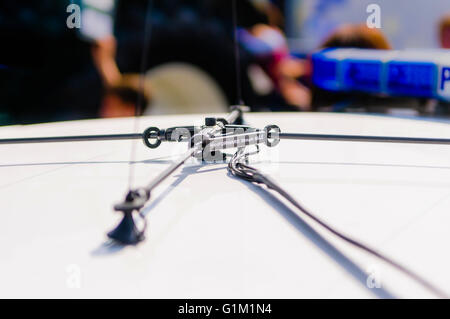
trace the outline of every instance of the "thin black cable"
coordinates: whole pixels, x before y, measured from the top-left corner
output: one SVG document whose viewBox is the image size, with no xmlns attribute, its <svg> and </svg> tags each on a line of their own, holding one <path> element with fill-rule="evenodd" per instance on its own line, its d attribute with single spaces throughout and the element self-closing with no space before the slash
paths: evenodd
<svg viewBox="0 0 450 319">
<path fill-rule="evenodd" d="M 367 142 L 390 143 L 413 144 L 429 144 L 446 145 L 450 145 L 450 139 L 448 138 L 405 137 L 393 136 L 381 136 L 359 135 L 348 135 L 326 134 L 316 134 L 294 133 L 279 133 L 279 139 L 296 140 L 333 141 L 352 142 Z"/>
<path fill-rule="evenodd" d="M 39 137 L 21 138 L 0 139 L 0 145 L 5 144 L 29 144 L 69 142 L 99 141 L 126 140 L 142 139 L 143 137 L 142 133 L 127 133 L 123 134 L 116 134 L 94 135 L 68 136 Z"/>
<path fill-rule="evenodd" d="M 150 41 L 151 28 L 152 24 L 151 17 L 153 4 L 153 0 L 148 0 L 147 4 L 146 13 L 145 24 L 144 28 L 143 49 L 141 60 L 141 64 L 139 82 L 139 93 L 137 99 L 135 111 L 134 132 L 137 132 L 139 129 L 139 119 L 141 115 L 143 108 L 143 98 L 145 87 L 145 73 L 147 65 L 148 60 L 148 56 Z M 130 154 L 129 175 L 128 187 L 131 191 L 134 179 L 134 175 L 135 171 L 133 163 L 135 162 L 136 152 L 136 141 L 133 140 Z"/>
<path fill-rule="evenodd" d="M 325 141 L 358 142 L 390 143 L 409 144 L 450 145 L 450 138 L 436 138 L 414 137 L 381 136 L 347 135 L 314 134 L 296 133 L 279 133 L 278 135 L 280 139 L 292 140 Z M 74 136 L 62 136 L 40 137 L 12 138 L 0 139 L 0 144 L 23 144 L 40 143 L 86 141 L 116 140 L 137 139 L 142 139 L 142 133 L 125 133 L 123 134 L 84 135 Z"/>
<path fill-rule="evenodd" d="M 234 47 L 235 63 L 236 83 L 237 101 L 237 105 L 244 105 L 243 98 L 242 100 L 241 78 L 241 73 L 240 56 L 238 38 L 238 30 L 237 13 L 237 9 L 236 0 L 232 0 L 232 7 L 233 33 Z"/>
<path fill-rule="evenodd" d="M 262 184 L 278 193 L 297 208 L 305 215 L 336 236 L 348 243 L 374 256 L 390 265 L 406 275 L 440 298 L 450 298 L 447 294 L 417 274 L 388 257 L 364 244 L 344 234 L 328 224 L 316 216 L 314 214 L 304 207 L 273 180 L 256 169 L 248 165 L 242 163 L 242 159 L 246 160 L 249 154 L 240 149 L 233 157 L 228 165 L 228 169 L 231 174 L 254 184 Z"/>
</svg>

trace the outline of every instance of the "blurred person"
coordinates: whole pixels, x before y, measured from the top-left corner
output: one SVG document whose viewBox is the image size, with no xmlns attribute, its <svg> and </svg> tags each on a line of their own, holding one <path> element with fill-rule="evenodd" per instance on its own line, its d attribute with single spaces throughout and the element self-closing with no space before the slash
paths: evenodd
<svg viewBox="0 0 450 319">
<path fill-rule="evenodd" d="M 307 63 L 291 55 L 285 35 L 279 26 L 284 21 L 280 11 L 272 1 L 257 1 L 256 7 L 266 13 L 268 18 L 267 23 L 258 23 L 239 30 L 239 38 L 242 46 L 256 56 L 264 70 L 272 81 L 275 89 L 281 96 L 287 104 L 298 110 L 306 111 L 310 109 L 311 99 L 311 94 L 309 89 L 304 85 L 298 81 L 298 78 L 306 74 L 307 67 Z"/>
<path fill-rule="evenodd" d="M 151 96 L 151 90 L 149 82 L 145 80 L 144 75 L 134 74 L 121 74 L 116 61 L 116 52 L 117 46 L 115 37 L 111 35 L 104 38 L 95 40 L 91 50 L 94 63 L 101 78 L 104 87 L 104 91 L 99 111 L 99 116 L 104 118 L 119 117 L 131 117 L 137 115 L 142 115 L 150 102 Z M 141 105 L 140 114 L 136 114 L 138 102 Z"/>
<path fill-rule="evenodd" d="M 446 49 L 450 49 L 450 13 L 442 18 L 439 24 L 439 38 L 441 47 Z"/>
<path fill-rule="evenodd" d="M 140 81 L 141 77 L 135 74 L 129 75 L 123 75 L 120 70 L 116 60 L 117 48 L 117 41 L 114 34 L 115 12 L 118 0 L 101 1 L 95 0 L 86 1 L 82 0 L 82 16 L 84 25 L 80 31 L 80 35 L 91 43 L 91 54 L 93 62 L 102 81 L 103 87 L 103 94 L 98 113 L 99 117 L 130 117 L 136 115 L 141 115 L 149 102 L 150 93 L 145 94 L 144 78 Z M 137 114 L 138 106 L 141 114 Z"/>
</svg>

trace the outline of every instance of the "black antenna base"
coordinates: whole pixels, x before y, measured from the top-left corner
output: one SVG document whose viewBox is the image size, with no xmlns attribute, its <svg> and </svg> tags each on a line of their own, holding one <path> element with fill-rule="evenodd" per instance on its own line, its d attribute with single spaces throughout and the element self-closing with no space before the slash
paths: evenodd
<svg viewBox="0 0 450 319">
<path fill-rule="evenodd" d="M 144 240 L 145 237 L 142 231 L 139 231 L 136 226 L 131 211 L 126 211 L 128 212 L 124 212 L 124 216 L 122 220 L 116 228 L 108 233 L 108 237 L 122 244 L 127 245 L 135 245 Z"/>
<path fill-rule="evenodd" d="M 149 197 L 149 193 L 144 190 L 138 190 L 134 191 L 131 191 L 128 193 L 124 202 L 119 204 L 115 205 L 114 209 L 123 213 L 124 214 L 123 218 L 116 228 L 111 231 L 107 234 L 108 237 L 122 244 L 127 245 L 135 245 L 144 240 L 145 224 L 143 230 L 138 230 L 135 223 L 133 216 L 133 212 L 135 211 L 139 212 L 148 200 L 150 196 Z"/>
</svg>

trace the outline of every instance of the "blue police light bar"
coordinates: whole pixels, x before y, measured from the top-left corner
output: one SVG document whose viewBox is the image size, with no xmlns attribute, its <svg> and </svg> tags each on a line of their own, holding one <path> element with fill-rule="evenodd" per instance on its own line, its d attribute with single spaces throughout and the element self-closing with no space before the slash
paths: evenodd
<svg viewBox="0 0 450 319">
<path fill-rule="evenodd" d="M 316 86 L 329 91 L 355 91 L 392 96 L 419 97 L 434 98 L 450 102 L 450 50 L 437 49 L 433 50 L 406 50 L 402 51 L 390 50 L 379 50 L 344 48 L 331 48 L 312 54 L 313 70 L 313 81 Z"/>
</svg>

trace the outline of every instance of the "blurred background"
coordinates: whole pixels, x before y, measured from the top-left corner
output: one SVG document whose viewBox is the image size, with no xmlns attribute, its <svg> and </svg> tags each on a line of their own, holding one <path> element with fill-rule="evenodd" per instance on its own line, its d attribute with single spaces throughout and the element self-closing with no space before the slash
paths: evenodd
<svg viewBox="0 0 450 319">
<path fill-rule="evenodd" d="M 381 29 L 367 28 L 366 22 L 370 13 L 366 10 L 373 0 L 238 0 L 236 11 L 238 29 L 233 28 L 232 0 L 82 0 L 76 1 L 54 0 L 1 0 L 0 7 L 0 125 L 23 124 L 82 119 L 134 116 L 139 104 L 139 112 L 147 115 L 222 112 L 241 99 L 255 111 L 302 111 L 366 112 L 408 116 L 449 117 L 449 103 L 445 100 L 427 97 L 399 96 L 362 92 L 330 92 L 315 86 L 312 80 L 314 73 L 310 55 L 321 49 L 333 47 L 346 47 L 383 50 L 402 49 L 450 49 L 450 2 L 446 0 L 377 0 L 381 13 Z M 236 73 L 234 38 L 235 32 L 238 39 L 239 69 Z"/>
</svg>

